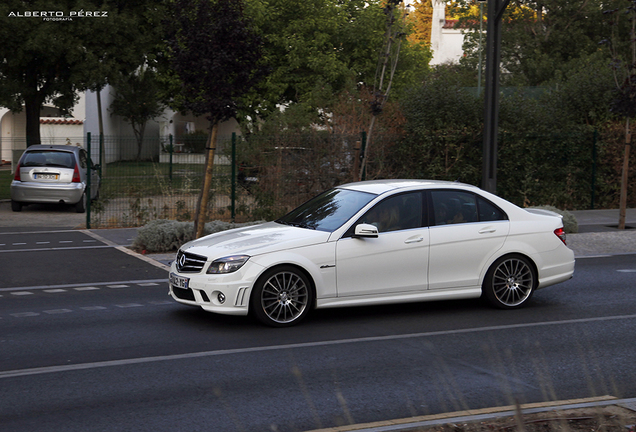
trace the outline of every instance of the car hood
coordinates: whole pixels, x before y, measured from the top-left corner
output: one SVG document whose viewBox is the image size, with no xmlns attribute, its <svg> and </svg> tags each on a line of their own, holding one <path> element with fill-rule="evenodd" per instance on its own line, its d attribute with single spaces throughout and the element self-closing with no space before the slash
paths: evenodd
<svg viewBox="0 0 636 432">
<path fill-rule="evenodd" d="M 264 224 L 230 230 L 212 234 L 190 242 L 181 247 L 181 250 L 214 259 L 231 255 L 248 255 L 252 256 L 327 242 L 331 233 L 284 225 L 274 222 L 269 222 Z"/>
</svg>

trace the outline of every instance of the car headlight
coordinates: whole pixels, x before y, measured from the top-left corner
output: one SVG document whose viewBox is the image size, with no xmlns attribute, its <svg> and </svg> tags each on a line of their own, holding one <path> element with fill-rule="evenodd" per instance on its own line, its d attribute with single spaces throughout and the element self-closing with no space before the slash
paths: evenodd
<svg viewBox="0 0 636 432">
<path fill-rule="evenodd" d="M 207 274 L 225 274 L 234 272 L 241 268 L 248 260 L 250 257 L 246 255 L 238 255 L 236 256 L 230 256 L 221 258 L 216 260 L 211 263 L 207 270 Z"/>
</svg>

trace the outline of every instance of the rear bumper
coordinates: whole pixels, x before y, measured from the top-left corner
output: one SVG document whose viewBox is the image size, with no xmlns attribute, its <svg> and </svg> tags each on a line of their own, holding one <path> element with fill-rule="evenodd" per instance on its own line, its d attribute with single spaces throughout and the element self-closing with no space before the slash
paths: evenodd
<svg viewBox="0 0 636 432">
<path fill-rule="evenodd" d="M 55 184 L 49 183 L 22 182 L 13 180 L 10 187 L 11 200 L 24 203 L 56 203 L 63 202 L 69 204 L 74 204 L 80 201 L 84 192 L 85 184 L 81 183 Z"/>
</svg>

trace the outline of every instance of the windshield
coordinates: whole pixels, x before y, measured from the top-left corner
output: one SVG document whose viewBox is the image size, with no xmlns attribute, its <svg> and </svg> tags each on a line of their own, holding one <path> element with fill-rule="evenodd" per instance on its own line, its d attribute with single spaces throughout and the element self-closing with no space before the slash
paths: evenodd
<svg viewBox="0 0 636 432">
<path fill-rule="evenodd" d="M 323 193 L 300 206 L 276 221 L 278 223 L 329 232 L 336 230 L 341 226 L 373 199 L 377 195 L 361 192 L 342 189 L 333 189 Z"/>
</svg>

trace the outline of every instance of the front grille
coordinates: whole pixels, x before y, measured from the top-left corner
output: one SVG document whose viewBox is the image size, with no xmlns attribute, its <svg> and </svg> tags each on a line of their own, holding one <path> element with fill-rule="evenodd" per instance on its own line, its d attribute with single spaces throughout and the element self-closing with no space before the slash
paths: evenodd
<svg viewBox="0 0 636 432">
<path fill-rule="evenodd" d="M 179 249 L 176 259 L 176 264 L 177 270 L 181 273 L 196 273 L 200 272 L 203 268 L 206 262 L 207 258 L 203 256 L 185 252 Z"/>
</svg>

